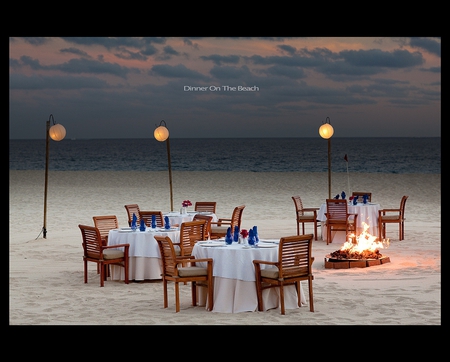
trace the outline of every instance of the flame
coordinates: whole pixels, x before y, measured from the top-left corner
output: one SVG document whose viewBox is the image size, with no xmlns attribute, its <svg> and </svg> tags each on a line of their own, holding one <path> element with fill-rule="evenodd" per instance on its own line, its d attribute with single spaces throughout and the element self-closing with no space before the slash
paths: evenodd
<svg viewBox="0 0 450 362">
<path fill-rule="evenodd" d="M 343 251 L 347 251 L 350 253 L 362 253 L 365 251 L 375 251 L 378 249 L 382 249 L 389 246 L 389 239 L 383 239 L 382 241 L 378 241 L 376 236 L 371 235 L 367 232 L 369 225 L 362 221 L 363 231 L 357 238 L 354 234 L 348 234 L 349 240 L 344 243 L 340 250 Z"/>
</svg>

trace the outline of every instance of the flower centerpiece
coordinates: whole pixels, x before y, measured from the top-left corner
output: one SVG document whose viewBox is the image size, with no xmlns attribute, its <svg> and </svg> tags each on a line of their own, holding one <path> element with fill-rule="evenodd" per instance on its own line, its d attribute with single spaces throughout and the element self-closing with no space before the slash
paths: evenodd
<svg viewBox="0 0 450 362">
<path fill-rule="evenodd" d="M 187 212 L 187 208 L 188 206 L 192 206 L 192 204 L 190 200 L 184 200 L 182 203 L 182 207 L 180 211 L 181 214 L 186 214 Z"/>
<path fill-rule="evenodd" d="M 247 243 L 247 239 L 249 234 L 247 229 L 242 229 L 240 232 L 241 237 L 240 244 L 242 244 L 246 245 Z"/>
</svg>

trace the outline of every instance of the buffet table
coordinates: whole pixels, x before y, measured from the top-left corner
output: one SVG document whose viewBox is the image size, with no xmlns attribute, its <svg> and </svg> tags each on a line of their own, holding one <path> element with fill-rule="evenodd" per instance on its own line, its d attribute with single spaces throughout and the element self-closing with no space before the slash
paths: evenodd
<svg viewBox="0 0 450 362">
<path fill-rule="evenodd" d="M 159 228 L 152 229 L 147 227 L 145 233 L 138 230 L 132 232 L 131 228 L 112 229 L 109 233 L 108 240 L 108 245 L 114 245 L 127 243 L 130 244 L 129 253 L 129 280 L 136 280 L 162 279 L 161 274 L 162 271 L 161 258 L 158 244 L 153 235 L 158 235 L 169 236 L 174 243 L 179 242 L 180 236 L 180 232 L 177 227 L 170 230 Z M 119 266 L 111 265 L 111 280 L 125 280 L 124 269 Z"/>
<path fill-rule="evenodd" d="M 197 258 L 213 258 L 214 292 L 214 303 L 213 312 L 230 313 L 236 313 L 250 311 L 257 311 L 258 307 L 253 260 L 257 259 L 261 260 L 276 261 L 278 257 L 278 240 L 261 240 L 258 247 L 246 247 L 235 242 L 228 246 L 223 241 L 214 240 L 207 242 L 196 242 L 192 254 Z M 279 288 L 272 288 L 263 291 L 263 302 L 265 310 L 279 307 Z M 297 302 L 298 300 L 295 286 L 284 287 L 285 293 L 285 309 L 293 309 L 298 308 Z M 199 297 L 200 305 L 206 305 L 206 294 L 203 288 L 199 288 Z M 301 299 L 302 305 L 306 303 L 305 295 L 301 288 Z M 205 263 L 197 263 L 201 265 Z"/>
</svg>

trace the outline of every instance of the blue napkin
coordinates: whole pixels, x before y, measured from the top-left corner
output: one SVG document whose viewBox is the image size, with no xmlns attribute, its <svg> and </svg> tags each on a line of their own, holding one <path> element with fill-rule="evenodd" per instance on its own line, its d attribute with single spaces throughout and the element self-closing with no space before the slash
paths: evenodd
<svg viewBox="0 0 450 362">
<path fill-rule="evenodd" d="M 363 203 L 366 204 L 367 204 L 368 200 L 368 195 L 366 194 L 364 195 L 363 196 Z"/>
<path fill-rule="evenodd" d="M 153 229 L 156 228 L 156 215 L 152 215 L 151 220 L 151 226 Z"/>
<path fill-rule="evenodd" d="M 164 217 L 165 225 L 165 229 L 170 229 L 171 225 L 170 226 L 170 221 L 168 216 L 166 216 Z"/>
<path fill-rule="evenodd" d="M 333 198 L 335 199 L 339 199 L 339 194 L 338 194 Z"/>
<path fill-rule="evenodd" d="M 145 221 L 142 219 L 140 221 L 140 231 L 145 231 L 146 229 Z"/>
<path fill-rule="evenodd" d="M 237 226 L 235 226 L 234 230 L 233 241 L 238 242 L 239 240 L 239 227 Z"/>
<path fill-rule="evenodd" d="M 358 198 L 356 195 L 353 199 L 353 205 L 357 205 Z"/>
<path fill-rule="evenodd" d="M 233 240 L 231 233 L 231 227 L 228 227 L 227 232 L 225 238 L 225 239 L 226 244 L 230 244 L 234 241 Z"/>
<path fill-rule="evenodd" d="M 342 190 L 341 197 L 343 199 L 347 198 L 346 197 L 346 193 L 343 191 Z"/>
<path fill-rule="evenodd" d="M 257 226 L 253 226 L 253 232 L 255 239 L 255 240 L 256 245 L 259 241 L 259 237 L 257 229 Z"/>
<path fill-rule="evenodd" d="M 137 218 L 134 212 L 132 216 L 131 228 L 134 230 L 136 229 L 137 225 Z"/>
<path fill-rule="evenodd" d="M 250 245 L 254 245 L 255 243 L 255 238 L 254 234 L 253 229 L 249 229 L 248 244 Z"/>
</svg>

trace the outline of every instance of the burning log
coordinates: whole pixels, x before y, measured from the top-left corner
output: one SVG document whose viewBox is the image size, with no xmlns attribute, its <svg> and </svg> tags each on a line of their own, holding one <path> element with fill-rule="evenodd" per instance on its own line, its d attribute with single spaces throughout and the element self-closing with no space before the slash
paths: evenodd
<svg viewBox="0 0 450 362">
<path fill-rule="evenodd" d="M 365 259 L 379 259 L 383 257 L 383 256 L 379 251 L 378 249 L 374 250 L 367 250 L 352 252 L 348 250 L 338 250 L 330 254 L 330 257 L 334 259 L 360 259 L 358 260 Z"/>
</svg>

